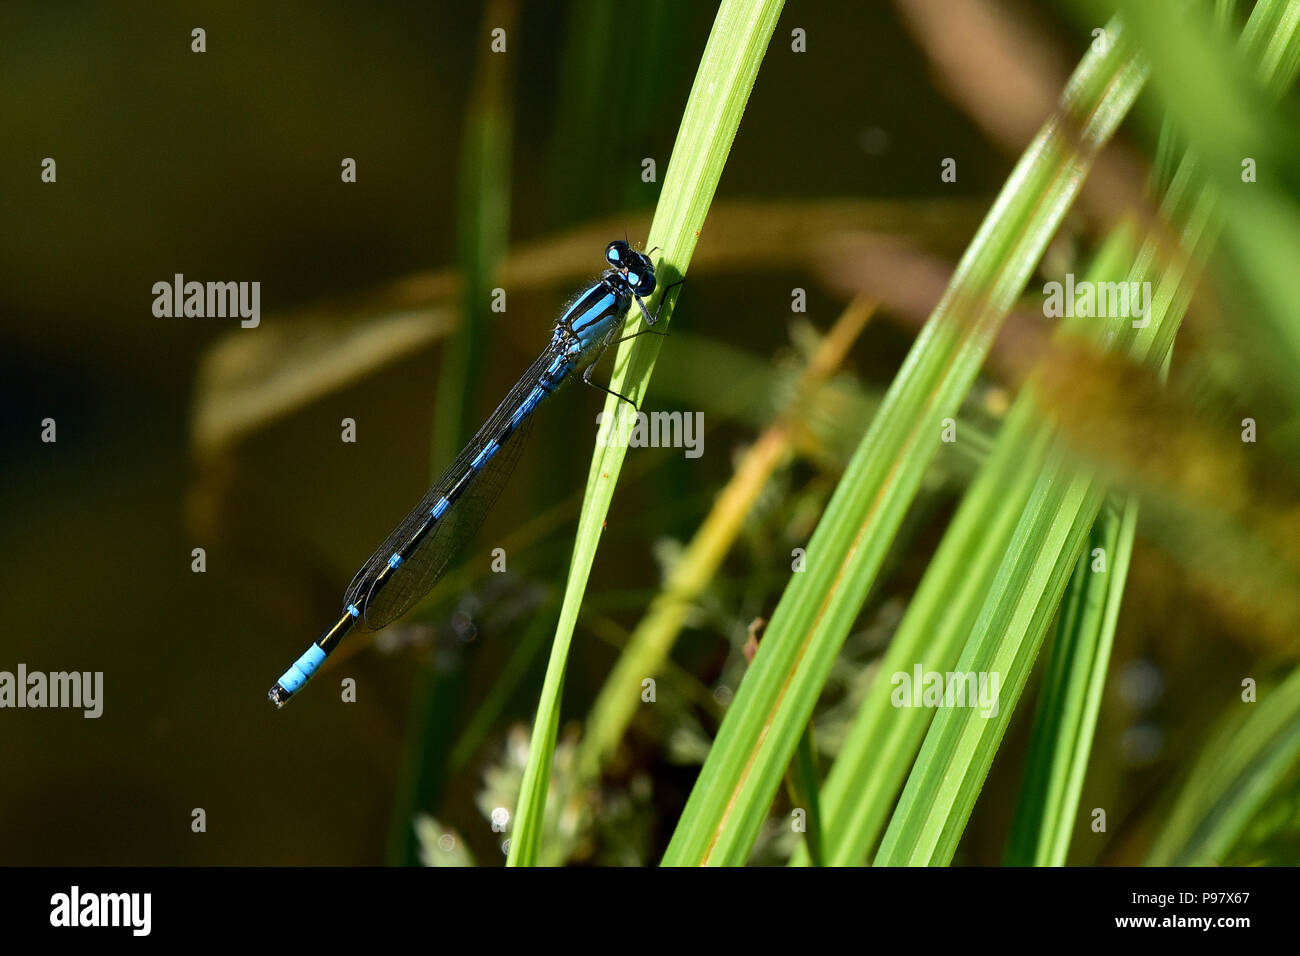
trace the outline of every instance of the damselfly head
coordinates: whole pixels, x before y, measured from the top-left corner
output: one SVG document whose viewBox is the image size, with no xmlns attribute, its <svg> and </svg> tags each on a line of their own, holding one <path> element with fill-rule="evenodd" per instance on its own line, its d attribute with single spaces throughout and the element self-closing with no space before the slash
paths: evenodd
<svg viewBox="0 0 1300 956">
<path fill-rule="evenodd" d="M 605 256 L 608 263 L 622 274 L 631 290 L 639 296 L 646 297 L 653 293 L 656 286 L 653 264 L 647 256 L 632 249 L 627 241 L 615 240 L 606 247 Z"/>
</svg>

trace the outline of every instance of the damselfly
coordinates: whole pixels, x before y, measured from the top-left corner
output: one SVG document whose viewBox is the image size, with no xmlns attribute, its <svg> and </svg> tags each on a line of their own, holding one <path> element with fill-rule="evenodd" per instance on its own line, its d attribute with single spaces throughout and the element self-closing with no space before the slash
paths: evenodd
<svg viewBox="0 0 1300 956">
<path fill-rule="evenodd" d="M 617 240 L 608 245 L 604 254 L 609 268 L 566 309 L 558 321 L 549 344 L 471 440 L 420 501 L 357 572 L 345 593 L 341 618 L 286 671 L 269 691 L 269 699 L 280 707 L 305 684 L 333 650 L 354 627 L 377 631 L 402 615 L 432 589 L 459 548 L 476 532 L 516 463 L 537 406 L 579 369 L 583 382 L 627 400 L 590 380 L 597 360 L 616 339 L 634 301 L 649 327 L 658 321 L 658 309 L 652 314 L 644 303 L 657 288 L 654 267 L 648 256 Z"/>
</svg>

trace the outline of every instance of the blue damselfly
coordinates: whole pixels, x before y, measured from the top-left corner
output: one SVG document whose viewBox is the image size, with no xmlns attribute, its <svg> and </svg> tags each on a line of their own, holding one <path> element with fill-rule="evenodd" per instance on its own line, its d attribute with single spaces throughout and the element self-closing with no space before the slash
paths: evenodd
<svg viewBox="0 0 1300 956">
<path fill-rule="evenodd" d="M 459 548 L 476 532 L 514 467 L 531 426 L 532 414 L 544 399 L 579 370 L 584 383 L 611 392 L 590 380 L 598 359 L 616 339 L 634 301 L 649 327 L 657 324 L 658 310 L 652 314 L 644 303 L 656 289 L 655 269 L 648 256 L 632 249 L 627 242 L 615 240 L 606 247 L 605 256 L 609 268 L 568 307 L 557 322 L 550 342 L 481 428 L 410 513 L 379 546 L 354 577 L 345 594 L 342 613 L 338 621 L 282 675 L 267 695 L 279 707 L 301 688 L 346 635 L 355 628 L 379 630 L 408 611 L 432 589 Z"/>
</svg>

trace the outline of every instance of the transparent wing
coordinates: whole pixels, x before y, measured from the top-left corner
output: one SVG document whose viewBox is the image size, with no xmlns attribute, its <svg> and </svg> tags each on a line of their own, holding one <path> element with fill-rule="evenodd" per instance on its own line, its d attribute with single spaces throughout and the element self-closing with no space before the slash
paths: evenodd
<svg viewBox="0 0 1300 956">
<path fill-rule="evenodd" d="M 429 521 L 431 510 L 462 478 L 482 449 L 502 432 L 556 355 L 548 348 L 519 380 L 504 400 L 435 483 L 355 575 L 345 594 L 344 607 L 352 603 L 361 611 L 365 627 L 376 631 L 402 615 L 432 589 L 458 551 L 477 531 L 509 478 L 533 427 L 530 413 L 503 443 L 498 451 L 477 471 L 466 488 L 439 519 L 435 521 L 399 567 L 380 582 L 391 555 L 401 552 Z"/>
</svg>

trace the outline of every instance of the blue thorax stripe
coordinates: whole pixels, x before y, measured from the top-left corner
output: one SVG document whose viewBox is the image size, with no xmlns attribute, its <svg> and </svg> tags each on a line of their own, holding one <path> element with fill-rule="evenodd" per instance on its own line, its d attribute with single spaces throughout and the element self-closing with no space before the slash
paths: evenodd
<svg viewBox="0 0 1300 956">
<path fill-rule="evenodd" d="M 579 298 L 565 314 L 561 321 L 575 332 L 580 332 L 588 326 L 597 321 L 616 304 L 616 296 L 601 282 Z"/>
</svg>

